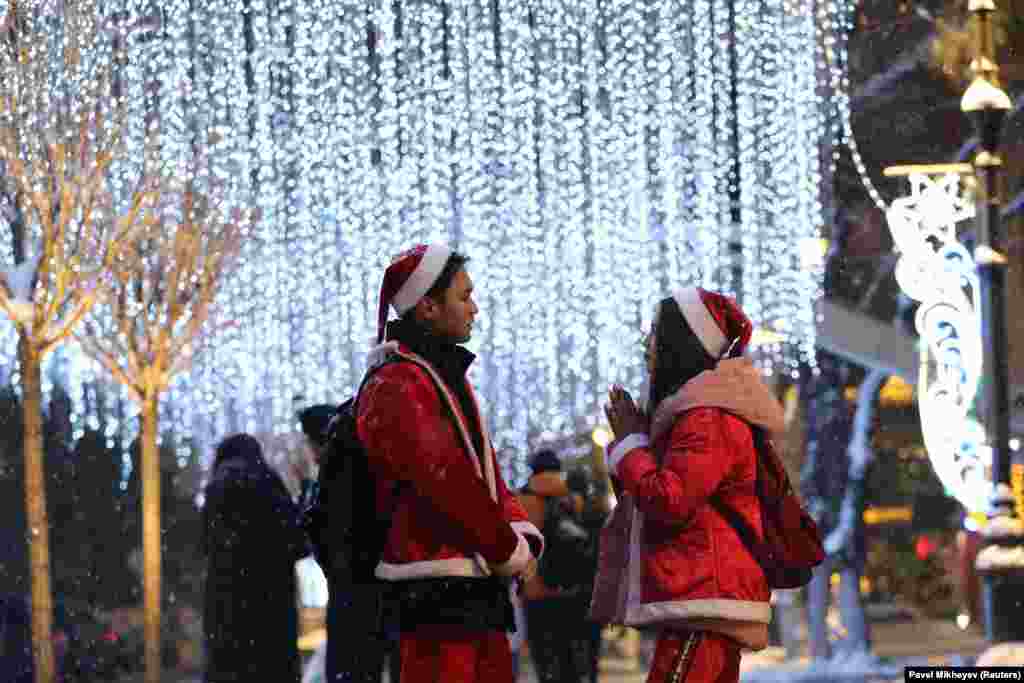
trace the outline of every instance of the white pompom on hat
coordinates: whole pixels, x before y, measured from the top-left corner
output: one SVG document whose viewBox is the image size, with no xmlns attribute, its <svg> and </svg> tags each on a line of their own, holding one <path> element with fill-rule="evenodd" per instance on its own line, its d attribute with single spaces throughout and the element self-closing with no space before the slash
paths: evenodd
<svg viewBox="0 0 1024 683">
<path fill-rule="evenodd" d="M 437 244 L 425 245 L 420 244 L 397 256 L 387 268 L 382 281 L 378 314 L 378 344 L 384 341 L 389 304 L 400 317 L 413 308 L 426 294 L 436 282 L 453 252 L 446 246 Z"/>
</svg>

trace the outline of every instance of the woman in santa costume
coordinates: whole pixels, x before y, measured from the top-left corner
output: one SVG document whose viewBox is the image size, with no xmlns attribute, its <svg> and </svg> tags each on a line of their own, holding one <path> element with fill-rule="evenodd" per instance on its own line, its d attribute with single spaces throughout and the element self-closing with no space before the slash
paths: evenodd
<svg viewBox="0 0 1024 683">
<path fill-rule="evenodd" d="M 512 683 L 513 669 L 508 633 L 515 628 L 510 596 L 513 582 L 533 576 L 544 539 L 504 483 L 473 391 L 465 375 L 475 356 L 460 345 L 469 340 L 478 309 L 473 298 L 473 282 L 464 268 L 465 258 L 440 245 L 421 245 L 399 256 L 386 270 L 381 288 L 378 346 L 370 353 L 370 367 L 379 366 L 364 386 L 357 410 L 357 430 L 379 483 L 377 490 L 378 511 L 392 514 L 392 524 L 376 576 L 390 583 L 388 600 L 401 630 L 401 683 Z M 387 323 L 388 306 L 400 319 Z"/>
<path fill-rule="evenodd" d="M 731 298 L 697 288 L 686 288 L 660 302 L 645 350 L 651 386 L 648 412 L 641 412 L 626 392 L 613 386 L 605 410 L 617 439 L 609 450 L 609 468 L 624 493 L 619 505 L 632 516 L 626 554 L 628 570 L 618 590 L 624 598 L 624 623 L 661 632 L 647 683 L 690 681 L 737 683 L 742 648 L 758 650 L 767 646 L 770 592 L 764 574 L 731 525 L 708 502 L 713 495 L 738 512 L 758 533 L 762 532 L 755 489 L 756 461 L 752 424 L 778 434 L 784 427 L 783 410 L 750 361 L 740 357 L 749 343 L 753 326 Z"/>
</svg>

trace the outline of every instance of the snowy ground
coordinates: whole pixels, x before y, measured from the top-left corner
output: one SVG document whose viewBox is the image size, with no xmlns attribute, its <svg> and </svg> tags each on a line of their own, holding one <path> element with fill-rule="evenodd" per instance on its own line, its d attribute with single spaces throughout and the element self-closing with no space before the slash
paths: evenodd
<svg viewBox="0 0 1024 683">
<path fill-rule="evenodd" d="M 885 683 L 903 681 L 903 667 L 913 665 L 946 665 L 969 666 L 988 646 L 980 635 L 972 631 L 964 632 L 944 621 L 917 621 L 873 625 L 875 656 L 869 660 L 838 657 L 833 661 L 813 666 L 806 656 L 787 661 L 781 648 L 771 648 L 759 653 L 744 656 L 742 679 L 745 683 L 814 683 L 832 681 L 843 683 Z M 601 662 L 601 683 L 644 683 L 646 671 L 636 658 L 624 656 L 612 647 Z M 161 683 L 201 683 L 201 676 L 167 671 Z M 522 668 L 517 683 L 536 683 L 528 657 L 521 659 Z M 142 683 L 142 674 L 122 679 L 121 683 Z"/>
</svg>

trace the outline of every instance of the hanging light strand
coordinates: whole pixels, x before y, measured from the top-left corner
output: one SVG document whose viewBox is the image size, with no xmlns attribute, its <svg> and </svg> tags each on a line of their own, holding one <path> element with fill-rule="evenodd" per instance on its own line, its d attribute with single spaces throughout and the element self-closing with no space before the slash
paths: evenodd
<svg viewBox="0 0 1024 683">
<path fill-rule="evenodd" d="M 817 238 L 824 216 L 818 146 L 841 134 L 848 110 L 845 54 L 850 2 L 812 3 L 807 0 L 613 0 L 463 0 L 447 3 L 395 3 L 390 0 L 212 0 L 202 3 L 119 0 L 93 10 L 106 29 L 82 48 L 87 64 L 102 63 L 102 40 L 124 49 L 115 66 L 127 108 L 126 152 L 115 165 L 116 209 L 123 207 L 154 125 L 161 157 L 188 175 L 197 155 L 209 157 L 208 171 L 193 179 L 202 191 L 222 186 L 227 199 L 260 208 L 261 218 L 246 235 L 237 270 L 218 303 L 223 317 L 235 323 L 172 386 L 161 416 L 199 444 L 209 444 L 230 430 L 284 433 L 295 429 L 294 400 L 339 402 L 353 390 L 365 367 L 365 353 L 375 333 L 379 277 L 394 255 L 419 241 L 447 241 L 468 255 L 481 311 L 469 348 L 481 353 L 471 372 L 496 445 L 505 454 L 583 430 L 599 420 L 602 389 L 615 380 L 637 391 L 643 373 L 639 340 L 657 299 L 680 285 L 695 284 L 736 294 L 758 325 L 776 329 L 786 340 L 762 354 L 772 372 L 814 359 L 813 298 L 819 294 L 820 267 L 801 263 L 801 241 Z M 136 417 L 122 393 L 100 391 L 106 375 L 70 347 L 46 378 L 48 389 L 62 382 L 71 389 L 76 434 L 111 411 L 124 415 L 125 439 Z M 13 330 L 1 329 L 7 367 L 13 367 Z M 525 475 L 523 461 L 512 456 L 509 473 Z M 52 89 L 63 83 L 55 60 Z M 54 31 L 49 37 L 55 46 L 68 37 Z M 10 211 L 4 204 L 0 226 L 8 226 Z"/>
</svg>

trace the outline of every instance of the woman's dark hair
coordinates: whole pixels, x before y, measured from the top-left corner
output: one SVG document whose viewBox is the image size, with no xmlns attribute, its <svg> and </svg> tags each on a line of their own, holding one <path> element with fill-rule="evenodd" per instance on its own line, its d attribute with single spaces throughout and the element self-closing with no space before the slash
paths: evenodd
<svg viewBox="0 0 1024 683">
<path fill-rule="evenodd" d="M 451 286 L 455 276 L 464 266 L 469 260 L 469 258 L 457 252 L 452 252 L 449 257 L 443 269 L 435 282 L 425 295 L 435 299 L 442 299 L 445 291 Z"/>
<path fill-rule="evenodd" d="M 661 401 L 670 396 L 686 383 L 704 371 L 714 368 L 716 363 L 693 332 L 673 297 L 669 297 L 661 301 L 654 331 L 656 341 L 655 358 L 655 368 L 652 383 L 648 413 L 652 415 Z"/>
<path fill-rule="evenodd" d="M 213 466 L 214 470 L 225 461 L 232 458 L 241 457 L 249 461 L 262 461 L 263 451 L 259 441 L 254 437 L 246 433 L 238 433 L 225 438 L 217 445 Z"/>
</svg>

